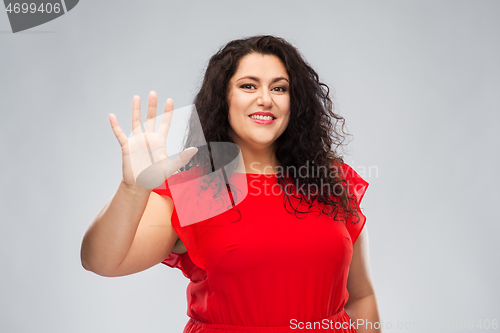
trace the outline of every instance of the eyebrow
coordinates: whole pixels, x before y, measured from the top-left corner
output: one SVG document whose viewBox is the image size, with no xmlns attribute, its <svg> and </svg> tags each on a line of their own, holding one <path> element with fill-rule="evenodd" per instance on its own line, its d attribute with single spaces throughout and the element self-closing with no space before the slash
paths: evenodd
<svg viewBox="0 0 500 333">
<path fill-rule="evenodd" d="M 244 79 L 250 79 L 260 83 L 260 79 L 256 77 L 252 76 L 246 76 L 238 79 L 237 81 Z M 281 80 L 286 80 L 284 81 L 290 82 L 284 77 L 277 77 L 272 80 L 272 83 L 274 83 Z"/>
</svg>

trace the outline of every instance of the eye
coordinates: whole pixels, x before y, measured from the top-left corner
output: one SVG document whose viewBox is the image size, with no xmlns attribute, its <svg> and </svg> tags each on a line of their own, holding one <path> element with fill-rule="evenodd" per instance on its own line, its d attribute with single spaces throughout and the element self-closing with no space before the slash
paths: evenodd
<svg viewBox="0 0 500 333">
<path fill-rule="evenodd" d="M 244 84 L 239 87 L 241 88 L 246 89 L 250 89 L 255 86 L 252 84 Z"/>
<path fill-rule="evenodd" d="M 273 87 L 273 91 L 275 89 L 282 89 L 277 91 L 284 92 L 285 92 L 288 90 L 284 87 L 275 87 L 274 89 Z"/>
</svg>

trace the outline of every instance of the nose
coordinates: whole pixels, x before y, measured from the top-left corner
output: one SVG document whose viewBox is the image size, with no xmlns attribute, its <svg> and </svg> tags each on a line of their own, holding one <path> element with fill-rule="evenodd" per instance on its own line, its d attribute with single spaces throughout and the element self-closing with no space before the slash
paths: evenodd
<svg viewBox="0 0 500 333">
<path fill-rule="evenodd" d="M 271 107 L 273 102 L 270 93 L 266 90 L 264 90 L 260 95 L 257 100 L 258 105 L 263 107 L 264 108 L 269 108 Z"/>
</svg>

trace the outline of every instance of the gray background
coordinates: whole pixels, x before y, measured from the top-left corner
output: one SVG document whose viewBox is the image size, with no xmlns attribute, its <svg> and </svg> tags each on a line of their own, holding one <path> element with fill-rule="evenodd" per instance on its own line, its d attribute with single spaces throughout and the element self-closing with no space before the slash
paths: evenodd
<svg viewBox="0 0 500 333">
<path fill-rule="evenodd" d="M 178 271 L 161 264 L 143 272 L 120 278 L 103 278 L 82 268 L 79 256 L 82 237 L 92 217 L 117 188 L 121 178 L 121 151 L 108 121 L 108 114 L 114 112 L 126 132 L 130 131 L 132 95 L 140 94 L 144 112 L 149 90 L 156 90 L 161 106 L 171 96 L 177 108 L 191 104 L 210 56 L 228 40 L 262 33 L 279 35 L 294 43 L 333 91 L 338 112 L 345 117 L 353 138 L 345 161 L 359 171 L 370 184 L 363 202 L 370 234 L 371 267 L 382 319 L 393 324 L 421 322 L 423 328 L 398 330 L 417 332 L 442 332 L 446 321 L 500 319 L 498 254 L 499 196 L 500 8 L 500 1 L 257 1 L 245 2 L 223 1 L 147 1 L 126 2 L 116 1 L 81 1 L 72 11 L 55 20 L 22 33 L 11 34 L 6 12 L 0 13 L 1 172 L 0 253 L 0 332 L 181 332 L 187 320 L 185 290 L 188 280 Z M 373 166 L 371 175 L 361 169 Z M 440 329 L 427 328 L 437 321 Z"/>
</svg>

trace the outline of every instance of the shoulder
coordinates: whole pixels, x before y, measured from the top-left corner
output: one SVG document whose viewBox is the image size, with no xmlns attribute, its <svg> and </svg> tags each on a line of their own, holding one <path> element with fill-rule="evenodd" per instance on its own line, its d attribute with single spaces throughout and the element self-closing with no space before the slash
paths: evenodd
<svg viewBox="0 0 500 333">
<path fill-rule="evenodd" d="M 369 184 L 366 180 L 365 180 L 350 166 L 346 163 L 341 163 L 339 173 L 341 178 L 346 181 L 349 192 L 357 197 L 358 201 L 362 201 L 361 200 Z"/>
</svg>

